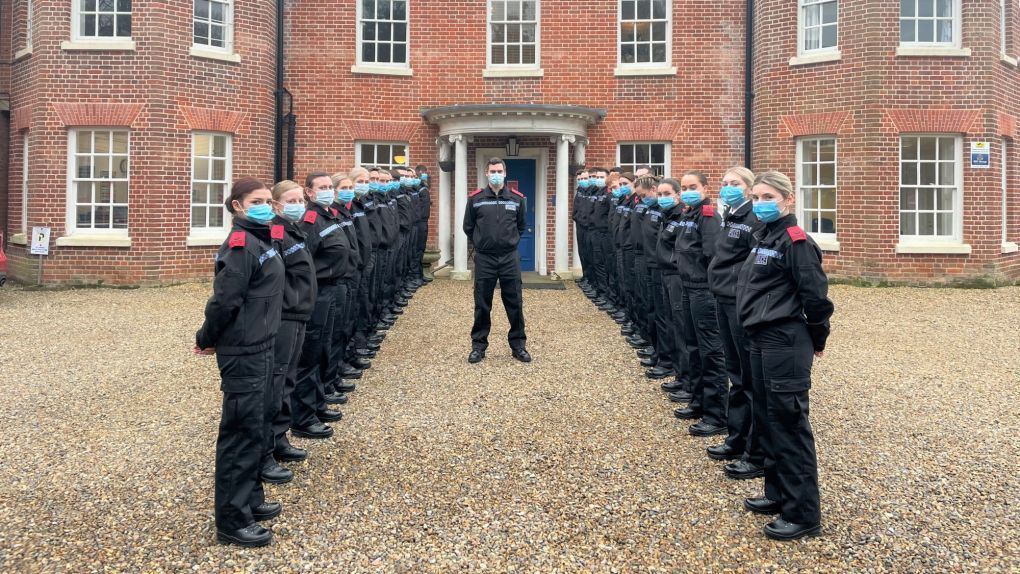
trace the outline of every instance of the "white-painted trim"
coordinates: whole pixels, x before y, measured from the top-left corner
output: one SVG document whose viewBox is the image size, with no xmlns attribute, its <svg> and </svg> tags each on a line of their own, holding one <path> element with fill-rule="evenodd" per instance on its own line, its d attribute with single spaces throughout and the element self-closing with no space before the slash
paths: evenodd
<svg viewBox="0 0 1020 574">
<path fill-rule="evenodd" d="M 833 166 L 835 179 L 833 188 L 836 192 L 836 201 L 835 216 L 838 222 L 839 206 L 839 146 L 836 135 L 820 135 L 795 138 L 795 189 L 797 201 L 795 206 L 797 218 L 805 228 L 810 228 L 806 223 L 806 217 L 804 213 L 804 198 L 805 194 L 802 183 L 804 179 L 802 175 L 803 163 L 803 143 L 808 142 L 814 142 L 824 140 L 833 140 L 835 149 Z M 823 251 L 839 251 L 838 228 L 836 233 L 820 233 L 808 232 Z M 823 244 L 831 248 L 823 247 Z"/>
<path fill-rule="evenodd" d="M 1004 63 L 1012 67 L 1018 67 L 1018 59 L 1014 57 L 1009 56 L 1005 54 L 1000 54 L 1000 60 Z"/>
<path fill-rule="evenodd" d="M 936 242 L 909 242 L 905 243 L 901 241 L 895 247 L 896 254 L 957 254 L 968 255 L 973 251 L 969 244 L 960 243 Z"/>
<path fill-rule="evenodd" d="M 790 59 L 790 65 L 796 65 L 832 61 L 833 58 L 805 61 L 808 58 L 813 58 L 816 54 L 820 55 L 835 52 L 838 56 L 839 52 L 838 46 L 839 44 L 839 3 L 837 0 L 837 14 L 836 27 L 837 31 L 836 46 L 809 50 L 804 50 L 804 8 L 803 4 L 804 0 L 797 0 L 797 47 L 796 54 L 798 55 Z M 799 63 L 793 63 L 796 59 Z M 839 56 L 833 59 L 839 59 Z"/>
<path fill-rule="evenodd" d="M 189 247 L 212 246 L 219 246 L 225 241 L 229 233 L 228 231 L 224 230 L 223 232 L 217 235 L 191 235 L 186 238 L 186 245 Z"/>
<path fill-rule="evenodd" d="M 901 42 L 897 50 L 897 55 L 912 56 L 970 56 L 970 49 L 962 49 L 962 0 L 953 0 L 952 42 Z M 948 53 L 944 54 L 935 52 L 927 53 L 901 53 L 901 51 L 910 52 L 916 50 L 920 52 L 944 50 L 952 50 L 956 49 L 959 53 Z M 902 18 L 897 15 L 897 35 L 902 37 Z M 937 29 L 933 31 L 937 33 Z"/>
<path fill-rule="evenodd" d="M 131 154 L 132 146 L 131 130 L 122 126 L 118 127 L 100 126 L 82 126 L 68 129 L 67 134 L 67 174 L 65 203 L 66 207 L 66 231 L 68 240 L 76 238 L 91 237 L 100 239 L 113 237 L 118 238 L 128 238 L 131 212 L 130 204 L 131 166 L 133 162 Z M 74 187 L 76 162 L 76 149 L 77 137 L 81 131 L 123 131 L 128 133 L 127 159 L 128 163 L 127 178 L 119 181 L 125 181 L 128 185 L 128 209 L 129 227 L 124 229 L 78 229 L 76 221 L 77 194 Z M 59 238 L 56 245 L 61 245 Z M 131 246 L 129 238 L 127 247 Z M 113 215 L 111 210 L 111 219 Z"/>
<path fill-rule="evenodd" d="M 934 245 L 939 249 L 947 245 L 954 246 L 963 245 L 963 197 L 965 187 L 963 177 L 963 138 L 960 134 L 944 133 L 901 133 L 899 139 L 897 171 L 897 229 L 900 229 L 900 220 L 902 209 L 900 195 L 902 187 L 924 187 L 920 184 L 910 185 L 905 185 L 902 180 L 903 147 L 902 143 L 903 137 L 951 137 L 955 139 L 955 163 L 954 178 L 958 191 L 954 200 L 953 223 L 954 231 L 953 236 L 899 235 L 899 243 L 897 247 L 897 253 L 940 253 L 944 251 L 900 251 L 900 246 L 917 247 L 923 248 Z M 968 254 L 971 247 L 967 246 Z"/>
<path fill-rule="evenodd" d="M 1001 193 L 1001 240 L 1004 245 L 1008 242 L 1008 187 L 1009 147 L 1006 137 L 1000 137 L 1001 151 L 1000 161 Z"/>
<path fill-rule="evenodd" d="M 195 140 L 197 136 L 222 136 L 226 138 L 225 174 L 224 185 L 225 183 L 224 194 L 229 196 L 230 183 L 233 179 L 233 134 L 221 132 L 203 131 L 192 131 L 190 156 L 191 170 L 189 182 L 188 224 L 190 236 L 188 245 L 192 246 L 191 238 L 219 238 L 219 244 L 223 241 L 232 226 L 232 218 L 230 212 L 223 205 L 223 223 L 221 227 L 214 228 L 206 227 L 194 228 L 191 224 L 191 210 L 192 204 L 191 200 L 192 186 L 195 182 L 194 164 L 195 160 Z M 204 183 L 216 183 L 209 180 L 200 180 Z M 206 159 L 213 159 L 211 155 Z M 213 145 L 212 139 L 209 146 Z M 207 206 L 211 204 L 199 204 Z"/>
<path fill-rule="evenodd" d="M 211 49 L 203 45 L 192 45 L 189 51 L 189 55 L 193 57 L 216 60 L 233 63 L 241 63 L 241 56 L 236 53 L 229 53 L 229 52 Z"/>
<path fill-rule="evenodd" d="M 16 52 L 13 58 L 13 62 L 17 62 L 27 57 L 32 55 L 33 51 L 32 47 L 29 46 L 25 48 Z"/>
<path fill-rule="evenodd" d="M 616 158 L 615 165 L 621 165 L 621 160 L 620 147 L 623 145 L 664 145 L 664 154 L 663 177 L 672 177 L 672 160 L 671 156 L 672 152 L 672 141 L 637 141 L 625 140 L 616 142 Z M 653 162 L 649 161 L 648 164 L 653 166 Z M 578 163 L 584 163 L 579 161 Z"/>
<path fill-rule="evenodd" d="M 129 39 L 118 39 L 105 41 L 93 40 L 86 40 L 64 41 L 61 44 L 61 49 L 65 51 L 136 51 L 136 45 L 134 41 Z"/>
<path fill-rule="evenodd" d="M 77 234 L 57 238 L 55 242 L 56 246 L 76 247 L 121 247 L 128 248 L 132 246 L 132 239 L 126 234 L 122 235 L 108 234 L 103 235 L 93 234 Z"/>
<path fill-rule="evenodd" d="M 485 78 L 537 78 L 544 77 L 544 69 L 531 67 L 494 67 L 484 69 L 481 75 Z"/>
<path fill-rule="evenodd" d="M 1001 245 L 1001 253 L 1004 254 L 1016 253 L 1016 252 L 1020 251 L 1020 245 L 1014 242 L 1003 242 Z"/>
<path fill-rule="evenodd" d="M 358 74 L 384 75 L 397 76 L 413 76 L 413 68 L 405 67 L 374 65 L 355 65 L 351 67 L 351 73 Z"/>
<path fill-rule="evenodd" d="M 29 190 L 29 155 L 30 147 L 29 136 L 31 132 L 28 130 L 22 131 L 22 155 L 22 199 L 21 228 L 22 234 L 27 235 L 29 233 L 28 224 Z"/>
<path fill-rule="evenodd" d="M 789 63 L 790 66 L 798 66 L 837 61 L 842 60 L 842 55 L 840 50 L 828 50 L 824 51 L 816 51 L 808 52 L 803 55 L 790 58 Z"/>
<path fill-rule="evenodd" d="M 467 135 L 478 134 L 513 134 L 518 136 L 533 135 L 565 134 L 580 137 L 587 137 L 588 121 L 581 117 L 567 117 L 553 113 L 547 114 L 539 113 L 526 115 L 512 114 L 485 114 L 450 117 L 437 120 L 441 136 L 461 134 Z"/>
<path fill-rule="evenodd" d="M 899 57 L 971 57 L 971 52 L 970 48 L 961 48 L 948 46 L 932 45 L 901 45 L 897 47 L 896 54 Z"/>
<path fill-rule="evenodd" d="M 399 145 L 405 147 L 405 163 L 402 167 L 412 167 L 411 160 L 410 147 L 409 142 L 403 141 L 364 140 L 354 140 L 354 153 L 356 166 L 372 166 L 393 168 L 398 167 L 394 164 L 384 164 L 377 162 L 370 164 L 365 164 L 361 156 L 361 146 L 366 144 L 375 146 L 384 145 L 390 146 Z"/>
<path fill-rule="evenodd" d="M 824 234 L 820 237 L 816 234 L 811 236 L 822 251 L 833 252 L 840 252 L 840 242 L 833 239 L 828 239 Z"/>
<path fill-rule="evenodd" d="M 486 69 L 483 73 L 483 77 L 533 77 L 513 75 L 509 73 L 504 75 L 497 73 L 502 71 L 527 70 L 533 72 L 538 71 L 537 76 L 542 76 L 541 63 L 541 0 L 535 0 L 536 5 L 535 34 L 535 62 L 531 64 L 493 64 L 491 60 L 492 50 L 492 0 L 485 0 L 486 8 Z"/>
<path fill-rule="evenodd" d="M 549 271 L 546 259 L 548 254 L 546 245 L 549 237 L 547 206 L 549 202 L 547 174 L 548 170 L 549 153 L 547 148 L 521 148 L 517 156 L 506 157 L 504 148 L 475 148 L 477 184 L 475 188 L 487 185 L 485 174 L 488 158 L 493 157 L 501 157 L 506 160 L 523 159 L 536 159 L 536 179 L 535 202 L 536 215 L 535 228 L 535 254 L 536 272 L 543 276 L 548 275 Z"/>
<path fill-rule="evenodd" d="M 23 245 L 28 245 L 28 235 L 24 233 L 13 234 L 9 239 L 10 244 Z"/>
<path fill-rule="evenodd" d="M 614 76 L 620 77 L 643 76 L 675 76 L 677 73 L 677 68 L 672 66 L 654 67 L 630 67 L 626 65 L 620 65 L 614 69 Z"/>
</svg>

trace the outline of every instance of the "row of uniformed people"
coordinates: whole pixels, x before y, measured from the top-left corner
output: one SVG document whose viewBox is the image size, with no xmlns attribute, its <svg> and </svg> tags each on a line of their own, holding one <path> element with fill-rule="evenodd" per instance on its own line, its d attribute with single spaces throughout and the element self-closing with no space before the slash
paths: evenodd
<svg viewBox="0 0 1020 574">
<path fill-rule="evenodd" d="M 215 515 L 218 541 L 256 547 L 270 543 L 273 532 L 257 524 L 280 515 L 283 506 L 265 501 L 262 484 L 291 482 L 294 473 L 279 463 L 306 460 L 308 451 L 290 445 L 287 434 L 310 439 L 326 439 L 335 432 L 327 423 L 341 420 L 342 413 L 329 407 L 346 403 L 355 386 L 350 380 L 360 378 L 415 290 L 428 283 L 420 264 L 425 247 L 431 202 L 426 169 L 355 168 L 348 174 L 309 173 L 303 186 L 287 179 L 270 188 L 253 178 L 236 181 L 225 204 L 233 216 L 233 228 L 216 256 L 213 292 L 206 306 L 204 323 L 196 335 L 195 353 L 218 356 L 223 402 L 216 457 Z"/>
<path fill-rule="evenodd" d="M 744 500 L 744 507 L 753 512 L 780 516 L 763 528 L 767 536 L 785 541 L 821 532 L 815 445 L 807 414 L 812 360 L 824 352 L 833 306 L 828 296 L 820 249 L 796 222 L 793 184 L 783 173 L 769 172 L 757 176 L 741 166 L 726 171 L 719 189 L 720 214 L 704 173 L 689 170 L 680 180 L 654 177 L 646 165 L 634 173 L 596 168 L 579 170 L 573 211 L 584 274 L 578 284 L 596 305 L 622 325 L 621 333 L 636 350 L 649 379 L 671 379 L 661 385 L 673 402 L 688 404 L 674 413 L 677 418 L 695 421 L 687 431 L 697 437 L 725 435 L 724 443 L 706 448 L 708 457 L 729 462 L 723 471 L 734 480 L 764 477 L 764 496 Z"/>
</svg>

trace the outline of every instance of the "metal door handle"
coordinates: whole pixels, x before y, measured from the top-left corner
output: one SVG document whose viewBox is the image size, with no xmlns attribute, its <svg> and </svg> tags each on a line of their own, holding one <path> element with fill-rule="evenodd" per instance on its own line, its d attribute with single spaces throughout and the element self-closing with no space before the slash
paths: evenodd
<svg viewBox="0 0 1020 574">
<path fill-rule="evenodd" d="M 528 232 L 530 233 L 533 232 L 533 228 L 528 228 Z"/>
</svg>

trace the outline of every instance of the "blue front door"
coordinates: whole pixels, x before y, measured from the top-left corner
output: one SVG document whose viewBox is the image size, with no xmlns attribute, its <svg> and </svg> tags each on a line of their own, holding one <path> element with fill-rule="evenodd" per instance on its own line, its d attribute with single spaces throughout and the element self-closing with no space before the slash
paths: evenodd
<svg viewBox="0 0 1020 574">
<path fill-rule="evenodd" d="M 536 192 L 536 159 L 509 159 L 504 161 L 507 173 L 506 178 L 508 187 L 517 190 L 526 197 L 526 229 L 520 240 L 518 251 L 520 256 L 522 272 L 535 271 L 535 224 L 536 204 L 535 200 Z"/>
</svg>

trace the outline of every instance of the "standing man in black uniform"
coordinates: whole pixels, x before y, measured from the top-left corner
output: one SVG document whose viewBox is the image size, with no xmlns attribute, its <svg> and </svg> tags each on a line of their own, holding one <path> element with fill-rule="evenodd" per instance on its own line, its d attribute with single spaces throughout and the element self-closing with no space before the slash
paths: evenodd
<svg viewBox="0 0 1020 574">
<path fill-rule="evenodd" d="M 505 186 L 506 169 L 502 158 L 493 158 L 488 161 L 487 173 L 488 185 L 470 194 L 462 228 L 474 247 L 475 273 L 474 294 L 475 310 L 472 331 L 472 349 L 468 359 L 471 364 L 484 360 L 491 323 L 491 312 L 493 293 L 498 280 L 502 299 L 510 324 L 508 339 L 514 359 L 529 363 L 532 359 L 525 347 L 526 337 L 523 310 L 521 268 L 517 245 L 526 228 L 526 209 L 525 196 L 515 190 L 508 190 Z"/>
<path fill-rule="evenodd" d="M 417 267 L 414 276 L 419 286 L 432 282 L 431 278 L 425 276 L 423 267 L 421 265 L 427 245 L 429 218 L 430 220 L 432 202 L 430 192 L 429 174 L 425 165 L 417 165 L 416 170 L 419 183 L 419 213 L 417 221 L 417 242 L 414 259 L 414 263 Z"/>
</svg>

